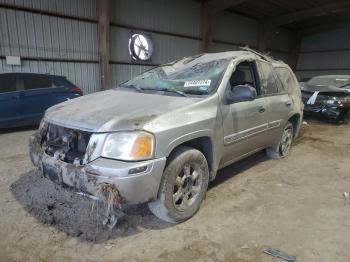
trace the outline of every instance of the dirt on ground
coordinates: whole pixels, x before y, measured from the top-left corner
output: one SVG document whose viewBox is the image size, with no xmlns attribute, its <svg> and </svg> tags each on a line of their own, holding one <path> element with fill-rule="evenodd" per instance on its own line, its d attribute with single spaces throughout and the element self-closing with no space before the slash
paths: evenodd
<svg viewBox="0 0 350 262">
<path fill-rule="evenodd" d="M 350 198 L 344 197 L 344 192 L 350 192 L 350 127 L 316 123 L 309 123 L 302 126 L 301 136 L 295 143 L 290 155 L 283 160 L 268 160 L 262 152 L 221 170 L 216 179 L 210 186 L 207 196 L 198 213 L 191 219 L 181 224 L 176 225 L 163 222 L 152 215 L 146 205 L 125 207 L 125 216 L 120 219 L 116 227 L 112 230 L 102 226 L 106 211 L 105 206 L 54 184 L 39 175 L 30 162 L 28 154 L 28 138 L 35 130 L 17 130 L 0 133 L 0 261 L 202 261 L 239 261 L 244 262 L 261 261 L 265 262 L 282 261 L 262 253 L 263 249 L 269 247 L 276 248 L 296 257 L 298 261 L 350 262 Z"/>
</svg>

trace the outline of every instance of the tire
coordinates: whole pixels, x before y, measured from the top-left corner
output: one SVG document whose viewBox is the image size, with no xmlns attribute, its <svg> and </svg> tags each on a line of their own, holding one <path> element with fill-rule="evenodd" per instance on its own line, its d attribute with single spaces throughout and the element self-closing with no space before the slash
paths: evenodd
<svg viewBox="0 0 350 262">
<path fill-rule="evenodd" d="M 206 193 L 209 181 L 209 170 L 207 161 L 204 155 L 199 151 L 190 147 L 185 146 L 181 146 L 168 158 L 168 164 L 165 169 L 163 175 L 157 200 L 153 202 L 148 203 L 149 208 L 154 215 L 161 219 L 171 223 L 180 223 L 190 218 L 198 211 Z"/>
<path fill-rule="evenodd" d="M 266 152 L 267 156 L 271 159 L 280 159 L 285 157 L 289 154 L 291 146 L 293 142 L 294 134 L 294 129 L 292 123 L 288 121 L 285 127 L 281 138 L 276 147 L 271 147 L 266 149 Z"/>
</svg>

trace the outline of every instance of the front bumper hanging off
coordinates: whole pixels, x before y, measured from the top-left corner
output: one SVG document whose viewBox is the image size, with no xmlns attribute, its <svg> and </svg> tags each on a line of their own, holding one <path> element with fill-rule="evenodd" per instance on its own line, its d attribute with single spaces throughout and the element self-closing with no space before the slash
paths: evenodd
<svg viewBox="0 0 350 262">
<path fill-rule="evenodd" d="M 29 145 L 30 151 L 30 156 L 33 163 L 45 177 L 58 184 L 64 184 L 80 192 L 94 196 L 99 198 L 99 189 L 101 185 L 109 185 L 118 191 L 118 205 L 127 204 L 137 204 L 151 201 L 156 199 L 161 179 L 167 158 L 161 158 L 138 162 L 127 162 L 103 158 L 99 158 L 84 165 L 77 165 L 65 162 L 57 158 L 47 155 L 40 146 L 41 136 L 38 132 L 30 137 Z M 139 170 L 143 170 L 139 173 L 129 174 L 130 170 Z"/>
</svg>

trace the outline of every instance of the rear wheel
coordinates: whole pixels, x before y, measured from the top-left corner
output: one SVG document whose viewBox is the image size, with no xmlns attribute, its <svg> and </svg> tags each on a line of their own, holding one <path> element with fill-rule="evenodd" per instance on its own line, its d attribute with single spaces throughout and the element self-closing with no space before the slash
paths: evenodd
<svg viewBox="0 0 350 262">
<path fill-rule="evenodd" d="M 168 222 L 174 223 L 178 223 L 186 220 L 193 216 L 198 210 L 207 190 L 209 179 L 209 172 L 207 160 L 201 152 L 195 149 L 189 147 L 181 146 L 170 157 L 169 162 L 164 171 L 160 189 L 159 195 L 157 200 L 148 204 L 151 212 L 159 218 Z"/>
<path fill-rule="evenodd" d="M 268 148 L 266 149 L 266 153 L 268 157 L 274 159 L 278 159 L 286 157 L 289 154 L 293 140 L 294 132 L 292 123 L 288 121 L 285 127 L 283 132 L 282 137 L 277 146 L 273 148 Z"/>
</svg>

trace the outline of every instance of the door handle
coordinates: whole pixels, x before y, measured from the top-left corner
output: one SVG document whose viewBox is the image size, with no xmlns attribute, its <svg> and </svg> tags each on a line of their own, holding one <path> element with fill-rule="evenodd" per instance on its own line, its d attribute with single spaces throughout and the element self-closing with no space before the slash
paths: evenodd
<svg viewBox="0 0 350 262">
<path fill-rule="evenodd" d="M 288 101 L 284 104 L 287 106 L 291 106 L 292 102 L 290 101 Z"/>
<path fill-rule="evenodd" d="M 259 109 L 259 113 L 264 113 L 266 111 L 265 107 L 261 106 Z"/>
</svg>

